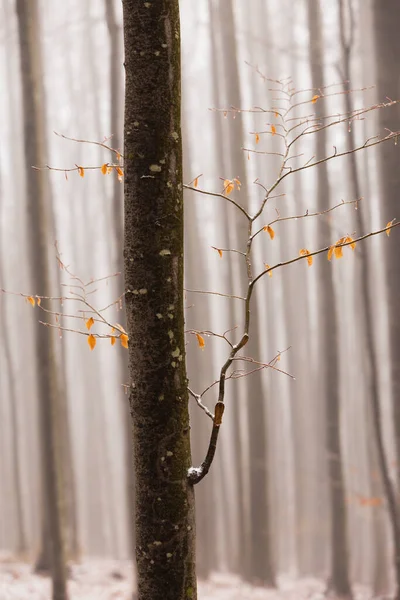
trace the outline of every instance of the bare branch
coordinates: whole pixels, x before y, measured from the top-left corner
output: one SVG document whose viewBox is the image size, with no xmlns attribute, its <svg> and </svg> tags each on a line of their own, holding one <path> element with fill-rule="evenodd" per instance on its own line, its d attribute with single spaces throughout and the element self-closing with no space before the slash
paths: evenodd
<svg viewBox="0 0 400 600">
<path fill-rule="evenodd" d="M 273 224 L 286 221 L 297 220 L 304 219 L 302 218 L 321 216 L 327 214 L 338 208 L 343 206 L 355 204 L 357 208 L 358 203 L 363 199 L 361 198 L 355 200 L 349 201 L 343 201 L 336 205 L 324 211 L 315 212 L 311 213 L 307 210 L 304 214 L 286 217 L 279 217 L 271 221 L 266 225 L 258 230 L 252 235 L 252 239 L 253 239 L 262 232 L 265 231 L 268 226 L 272 226 Z"/>
<path fill-rule="evenodd" d="M 110 146 L 105 143 L 106 142 L 113 137 L 112 135 L 107 138 L 102 142 L 95 141 L 75 138 L 64 135 L 54 131 L 54 134 L 66 140 L 72 141 L 77 143 L 81 143 L 95 145 L 99 146 L 114 153 L 118 158 L 123 158 L 123 155 L 116 149 Z"/>
<path fill-rule="evenodd" d="M 201 395 L 197 394 L 191 390 L 192 389 L 188 387 L 188 391 L 190 395 L 194 398 L 199 407 L 204 411 L 206 415 L 212 419 L 214 422 L 214 415 L 201 401 Z"/>
<path fill-rule="evenodd" d="M 186 288 L 184 288 L 184 291 L 190 293 L 207 294 L 211 295 L 215 295 L 231 299 L 238 299 L 243 301 L 247 300 L 245 299 L 247 298 L 240 296 L 228 294 L 212 291 L 198 290 Z"/>
<path fill-rule="evenodd" d="M 187 184 L 185 184 L 182 186 L 186 189 L 199 193 L 210 196 L 221 198 L 226 201 L 234 205 L 237 209 L 241 211 L 248 220 L 250 220 L 250 217 L 246 210 L 237 202 L 230 197 L 224 194 L 215 192 L 209 192 Z"/>
<path fill-rule="evenodd" d="M 253 288 L 256 283 L 263 277 L 269 273 L 277 269 L 297 262 L 329 251 L 332 246 L 332 244 L 323 248 L 305 255 L 298 256 L 292 259 L 278 263 L 267 269 L 258 275 L 251 283 L 250 287 Z M 339 244 L 339 246 L 345 247 L 358 242 L 369 238 L 389 231 L 394 228 L 400 226 L 400 221 L 390 226 L 387 226 L 379 230 L 374 231 L 359 237 L 355 238 L 350 241 Z"/>
</svg>

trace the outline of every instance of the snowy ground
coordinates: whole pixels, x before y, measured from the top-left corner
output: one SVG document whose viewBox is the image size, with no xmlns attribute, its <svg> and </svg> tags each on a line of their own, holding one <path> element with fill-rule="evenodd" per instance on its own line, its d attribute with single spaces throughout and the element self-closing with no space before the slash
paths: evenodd
<svg viewBox="0 0 400 600">
<path fill-rule="evenodd" d="M 132 600 L 131 592 L 133 583 L 131 570 L 129 562 L 102 560 L 86 560 L 80 564 L 72 567 L 69 587 L 71 600 Z M 199 582 L 199 600 L 322 600 L 327 597 L 324 594 L 324 585 L 316 580 L 310 579 L 295 581 L 288 578 L 282 578 L 278 590 L 268 590 L 247 585 L 234 576 L 225 574 L 215 574 L 208 582 Z M 50 579 L 33 574 L 30 565 L 13 561 L 12 557 L 0 557 L 0 600 L 50 600 Z M 372 596 L 365 590 L 359 588 L 356 592 L 355 600 L 371 600 Z"/>
</svg>

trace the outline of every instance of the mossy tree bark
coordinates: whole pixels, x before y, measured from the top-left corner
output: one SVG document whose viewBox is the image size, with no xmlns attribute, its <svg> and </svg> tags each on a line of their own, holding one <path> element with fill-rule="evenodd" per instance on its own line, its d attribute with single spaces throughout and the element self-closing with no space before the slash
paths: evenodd
<svg viewBox="0 0 400 600">
<path fill-rule="evenodd" d="M 125 234 L 124 245 L 126 306 L 129 339 L 130 407 L 133 427 L 136 492 L 136 550 L 139 600 L 196 599 L 196 588 L 194 540 L 194 492 L 188 481 L 187 472 L 191 462 L 183 314 L 183 228 L 182 152 L 180 114 L 180 32 L 178 0 L 162 0 L 139 3 L 135 0 L 123 0 L 126 80 L 125 111 Z"/>
<path fill-rule="evenodd" d="M 31 166 L 45 164 L 45 124 L 44 95 L 37 0 L 16 0 L 16 7 L 20 46 L 20 50 L 24 128 L 24 142 L 28 219 L 28 245 L 31 261 L 33 293 L 49 297 L 51 293 L 51 278 L 48 260 L 48 234 L 50 226 L 49 213 L 49 188 L 47 173 L 34 171 Z M 35 333 L 39 411 L 39 421 L 42 476 L 42 549 L 39 561 L 45 563 L 46 568 L 50 565 L 53 581 L 53 600 L 67 600 L 67 592 L 61 504 L 62 485 L 61 478 L 60 415 L 60 393 L 53 333 L 39 323 L 39 319 L 35 319 Z"/>
</svg>

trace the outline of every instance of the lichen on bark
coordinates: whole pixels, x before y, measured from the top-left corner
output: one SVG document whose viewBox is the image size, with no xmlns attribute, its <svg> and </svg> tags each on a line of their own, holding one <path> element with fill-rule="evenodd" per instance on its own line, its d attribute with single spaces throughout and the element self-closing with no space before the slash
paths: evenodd
<svg viewBox="0 0 400 600">
<path fill-rule="evenodd" d="M 136 483 L 136 550 L 139 598 L 149 600 L 196 598 L 194 543 L 194 492 L 187 479 L 187 472 L 190 465 L 190 441 L 185 353 L 183 303 L 183 222 L 182 157 L 180 111 L 180 57 L 179 6 L 177 0 L 161 0 L 150 2 L 123 0 L 126 85 L 125 108 L 125 230 L 124 246 L 126 307 L 129 338 L 130 386 L 129 400 L 134 438 L 134 463 Z M 138 290 L 146 290 L 146 294 L 134 294 Z"/>
</svg>

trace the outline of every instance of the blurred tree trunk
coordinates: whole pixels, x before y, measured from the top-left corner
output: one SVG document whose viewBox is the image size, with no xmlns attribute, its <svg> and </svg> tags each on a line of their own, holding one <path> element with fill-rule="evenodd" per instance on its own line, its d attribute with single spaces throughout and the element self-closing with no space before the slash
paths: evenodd
<svg viewBox="0 0 400 600">
<path fill-rule="evenodd" d="M 266 400 L 261 376 L 259 372 L 247 380 L 246 384 L 248 403 L 250 489 L 249 494 L 250 499 L 249 514 L 242 517 L 244 521 L 249 520 L 249 532 L 244 531 L 245 555 L 240 557 L 243 568 L 242 575 L 251 582 L 269 586 L 275 586 L 275 576 L 272 561 L 271 543 L 270 506 L 268 487 L 268 458 Z M 220 28 L 222 40 L 222 72 L 224 76 L 226 100 L 231 105 L 241 108 L 240 80 L 239 75 L 233 7 L 231 2 L 225 3 L 220 1 L 219 5 Z M 242 120 L 240 116 L 236 120 L 230 120 L 229 133 L 230 163 L 231 172 L 223 176 L 231 179 L 238 176 L 242 185 L 240 201 L 246 209 L 251 212 L 245 155 L 242 150 L 243 142 Z M 246 346 L 245 354 L 258 360 L 262 360 L 260 348 L 258 325 L 258 297 L 255 293 L 251 307 L 252 323 L 249 342 Z M 247 228 L 247 224 L 237 212 L 231 211 L 230 215 L 234 220 L 231 228 L 230 247 L 245 251 L 249 233 Z M 237 279 L 240 284 L 240 295 L 245 295 L 248 284 L 245 261 L 240 257 L 241 261 L 237 267 L 238 275 Z M 241 396 L 238 402 L 246 402 L 245 398 Z M 242 323 L 243 314 L 237 316 Z"/>
<path fill-rule="evenodd" d="M 180 38 L 179 5 L 177 0 L 160 0 L 156 3 L 138 3 L 134 0 L 123 0 L 126 80 L 125 105 L 125 244 L 124 248 L 126 304 L 129 344 L 130 403 L 134 436 L 134 455 L 136 490 L 136 551 L 139 600 L 196 599 L 194 489 L 189 485 L 187 473 L 191 463 L 187 384 L 185 362 L 183 272 L 183 216 L 180 75 Z"/>
<path fill-rule="evenodd" d="M 106 21 L 109 34 L 110 54 L 109 68 L 110 78 L 110 123 L 112 139 L 110 143 L 113 148 L 120 151 L 122 143 L 121 138 L 122 125 L 123 105 L 122 56 L 122 30 L 117 20 L 114 3 L 105 0 L 105 7 Z M 117 177 L 113 177 L 113 198 L 112 202 L 114 217 L 114 224 L 116 235 L 115 263 L 123 272 L 123 257 L 121 251 L 121 245 L 123 238 L 123 188 Z M 112 155 L 112 160 L 115 161 L 116 157 Z"/>
<path fill-rule="evenodd" d="M 312 293 L 310 283 L 314 273 L 307 271 L 307 277 L 301 267 L 289 272 L 284 271 L 282 275 L 284 290 L 285 315 L 291 347 L 287 355 L 288 372 L 296 376 L 296 385 L 290 387 L 290 396 L 292 411 L 293 468 L 295 513 L 296 522 L 295 535 L 297 572 L 300 577 L 315 574 L 319 575 L 325 571 L 326 544 L 322 539 L 323 531 L 318 527 L 319 536 L 315 535 L 315 523 L 323 521 L 322 511 L 326 508 L 325 498 L 321 500 L 321 494 L 326 492 L 326 477 L 322 476 L 326 462 L 320 450 L 324 447 L 323 420 L 323 410 L 316 389 L 313 374 L 313 341 L 310 311 Z M 287 17 L 289 24 L 288 34 L 290 54 L 290 74 L 299 87 L 303 76 L 302 67 L 298 61 L 298 52 L 301 45 L 296 37 L 297 13 L 293 11 Z M 285 247 L 290 256 L 296 254 L 300 248 L 307 246 L 307 225 L 300 229 L 298 221 L 288 221 L 285 230 Z M 290 192 L 293 197 L 291 214 L 301 214 L 310 208 L 308 196 L 302 175 L 285 181 L 283 185 L 292 186 Z M 300 118 L 302 106 L 293 109 L 293 117 Z M 313 564 L 314 547 L 318 545 L 318 562 Z M 312 439 L 308 439 L 308 434 L 311 429 L 314 433 Z"/>
<path fill-rule="evenodd" d="M 383 3 L 378 0 L 373 0 L 373 9 L 375 33 L 378 91 L 379 101 L 389 98 L 396 101 L 400 96 L 400 70 L 398 58 L 400 54 L 400 14 L 398 2 L 394 0 L 387 0 Z M 391 357 L 391 374 L 393 413 L 397 458 L 397 484 L 400 485 L 400 324 L 398 317 L 398 310 L 400 299 L 400 273 L 398 263 L 398 252 L 399 240 L 398 236 L 393 236 L 387 245 L 387 279 L 389 287 L 389 310 Z M 399 153 L 398 147 L 391 144 L 384 144 L 379 148 L 380 160 L 380 178 L 383 195 L 382 210 L 384 219 L 391 220 L 398 215 L 400 186 Z M 383 133 L 399 129 L 400 109 L 398 105 L 388 109 L 379 111 L 380 125 Z"/>
<path fill-rule="evenodd" d="M 109 0 L 105 0 L 105 11 L 110 43 L 110 62 L 109 66 L 110 78 L 110 123 L 112 139 L 111 146 L 120 152 L 122 144 L 121 135 L 123 124 L 123 90 L 122 67 L 122 29 L 118 22 L 114 3 Z M 117 284 L 116 288 L 117 298 L 122 296 L 124 288 L 123 243 L 124 228 L 123 219 L 123 187 L 116 176 L 113 180 L 112 210 L 113 216 L 115 248 L 114 246 L 116 270 L 122 275 L 116 280 Z M 127 501 L 131 525 L 129 540 L 129 553 L 134 556 L 135 541 L 134 526 L 134 474 L 132 456 L 132 432 L 129 415 L 129 405 L 126 394 L 121 394 L 123 403 L 123 415 L 125 426 L 125 452 L 127 483 Z M 119 377 L 121 386 L 126 383 L 128 376 L 128 356 L 124 348 L 119 348 Z M 115 155 L 110 159 L 115 162 Z"/>
<path fill-rule="evenodd" d="M 242 434 L 240 424 L 240 416 L 239 399 L 236 382 L 232 382 L 230 394 L 233 416 L 232 436 L 234 437 L 234 456 L 236 487 L 236 498 L 238 519 L 227 524 L 226 533 L 229 552 L 227 563 L 232 571 L 243 575 L 245 563 L 248 559 L 246 532 L 245 484 L 243 473 L 243 463 Z M 214 106 L 218 108 L 221 107 L 221 81 L 223 68 L 220 64 L 221 49 L 218 45 L 218 15 L 213 0 L 209 0 L 208 4 L 210 19 L 210 38 L 211 56 L 214 57 L 211 74 Z M 215 112 L 213 122 L 214 143 L 215 155 L 218 161 L 218 167 L 217 176 L 221 177 L 229 171 L 230 159 L 225 150 L 221 113 Z M 229 238 L 230 226 L 227 213 L 227 207 L 225 203 L 220 207 L 221 239 L 221 245 L 229 248 Z M 225 270 L 224 278 L 227 282 L 230 290 L 235 289 L 232 262 L 228 260 L 224 266 Z M 228 328 L 235 326 L 235 312 L 232 302 L 228 301 L 224 307 L 224 311 L 227 318 Z M 238 535 L 237 547 L 233 546 L 233 529 L 237 529 Z M 227 489 L 227 483 L 225 480 L 222 484 L 222 490 Z M 224 455 L 224 444 L 221 440 L 221 454 Z M 231 457 L 222 456 L 220 460 L 231 460 Z M 226 470 L 222 468 L 221 477 L 225 478 Z"/>
<path fill-rule="evenodd" d="M 22 500 L 21 471 L 21 462 L 19 442 L 19 437 L 21 433 L 18 416 L 18 407 L 20 403 L 17 395 L 15 381 L 15 371 L 14 367 L 10 341 L 10 327 L 7 322 L 6 310 L 4 297 L 0 296 L 0 329 L 2 333 L 2 343 L 7 371 L 11 419 L 12 461 L 13 482 L 15 507 L 16 531 L 16 554 L 22 558 L 26 555 L 28 548 L 27 532 Z M 0 287 L 7 287 L 4 280 L 3 259 L 4 253 L 0 243 Z M 2 188 L 0 179 L 0 224 L 2 221 Z"/>
<path fill-rule="evenodd" d="M 321 359 L 324 363 L 323 376 L 323 399 L 326 409 L 326 456 L 329 479 L 331 555 L 329 586 L 339 597 L 351 597 L 351 591 L 348 572 L 347 518 L 344 491 L 344 482 L 340 433 L 340 406 L 338 346 L 338 335 L 337 310 L 333 277 L 333 265 L 321 259 L 316 265 L 319 270 L 319 286 L 318 295 L 321 338 Z M 308 0 L 308 21 L 310 40 L 310 51 L 312 86 L 317 90 L 324 85 L 323 60 L 323 42 L 320 0 Z M 325 162 L 317 168 L 317 194 L 319 211 L 324 211 L 330 208 L 330 193 L 327 168 Z M 326 155 L 326 140 L 325 129 L 316 134 L 316 155 L 317 161 Z M 318 227 L 317 247 L 324 247 L 329 241 L 323 229 Z M 317 116 L 323 115 L 321 111 L 324 101 L 321 100 L 314 105 Z"/>
<path fill-rule="evenodd" d="M 196 566 L 197 576 L 204 580 L 209 577 L 211 570 L 216 570 L 215 520 L 216 504 L 213 498 L 215 487 L 215 469 L 212 469 L 200 486 L 196 490 L 196 522 L 197 526 L 196 545 Z M 198 253 L 202 247 L 199 222 L 196 210 L 196 202 L 199 198 L 188 192 L 185 202 L 184 232 L 185 236 L 185 288 L 206 290 L 210 289 L 204 260 L 198 260 Z M 200 393 L 206 386 L 213 370 L 213 357 L 212 340 L 209 344 L 205 335 L 205 351 L 199 349 L 195 335 L 188 337 L 186 361 L 190 388 L 196 393 Z M 192 424 L 192 450 L 195 464 L 199 463 L 203 458 L 209 438 L 210 420 L 197 405 L 194 399 L 190 398 L 190 412 Z M 210 300 L 207 295 L 190 295 L 190 303 L 185 315 L 185 330 L 212 330 Z M 187 111 L 183 110 L 183 179 L 186 183 L 191 179 L 190 146 L 188 131 Z M 185 107 L 185 98 L 182 103 Z"/>
<path fill-rule="evenodd" d="M 38 9 L 37 1 L 16 0 L 16 5 L 19 35 L 24 119 L 24 139 L 27 201 L 28 205 L 28 246 L 30 251 L 32 275 L 32 291 L 44 296 L 51 296 L 51 281 L 48 261 L 49 221 L 49 208 L 50 204 L 48 176 L 45 172 L 36 172 L 31 167 L 35 165 L 42 165 L 46 162 L 45 151 L 45 121 L 43 81 Z M 63 600 L 67 599 L 66 574 L 62 519 L 62 481 L 61 464 L 59 386 L 57 371 L 54 334 L 40 324 L 37 318 L 35 326 L 38 394 L 39 402 L 39 420 L 41 451 L 43 502 L 42 520 L 43 525 L 41 554 L 37 564 L 38 569 L 51 566 L 53 582 L 53 600 Z"/>
<path fill-rule="evenodd" d="M 400 14 L 398 2 L 394 0 L 388 0 L 384 3 L 374 0 L 372 5 L 375 31 L 377 86 L 379 101 L 389 98 L 395 100 L 400 99 L 400 69 L 399 65 L 400 47 Z M 386 247 L 386 268 L 389 304 L 391 384 L 396 457 L 397 487 L 400 488 L 400 323 L 398 316 L 398 310 L 400 299 L 400 273 L 398 259 L 400 244 L 398 236 L 392 236 Z M 398 217 L 399 207 L 400 181 L 399 156 L 398 145 L 384 144 L 379 148 L 380 164 L 380 184 L 384 199 L 381 204 L 384 223 Z M 382 470 L 382 474 L 394 538 L 396 585 L 396 599 L 400 599 L 400 502 L 397 502 L 388 471 Z M 382 134 L 399 129 L 400 109 L 398 105 L 388 109 L 379 111 L 379 120 Z M 379 414 L 375 414 L 374 419 L 380 419 Z M 384 457 L 383 439 L 381 453 Z M 385 466 L 381 462 L 381 469 Z"/>
</svg>

